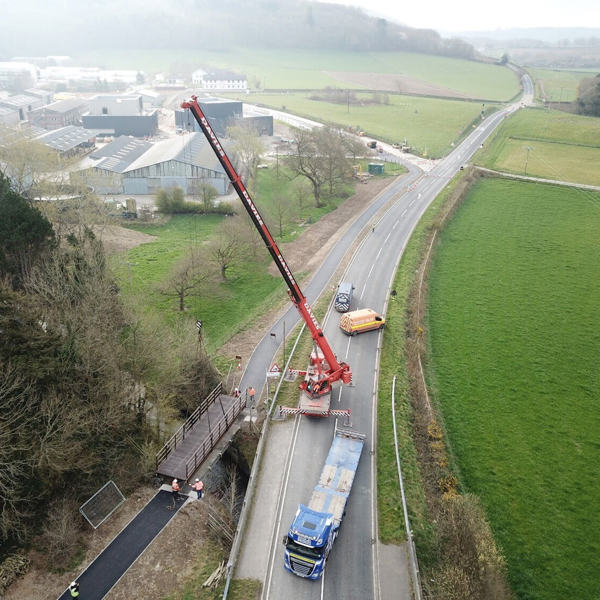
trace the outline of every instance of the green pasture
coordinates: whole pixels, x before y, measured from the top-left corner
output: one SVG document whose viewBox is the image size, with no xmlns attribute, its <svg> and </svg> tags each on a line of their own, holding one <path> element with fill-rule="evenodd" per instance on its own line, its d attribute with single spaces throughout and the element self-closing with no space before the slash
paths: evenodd
<svg viewBox="0 0 600 600">
<path fill-rule="evenodd" d="M 595 185 L 600 185 L 600 120 L 596 118 L 569 114 L 559 111 L 540 109 L 523 109 L 504 121 L 491 143 L 476 157 L 475 163 L 494 169 L 532 176 Z"/>
<path fill-rule="evenodd" d="M 327 185 L 323 186 L 322 206 L 316 207 L 310 184 L 304 177 L 294 177 L 292 172 L 284 165 L 284 157 L 280 156 L 275 162 L 269 163 L 269 168 L 258 170 L 258 190 L 254 199 L 261 213 L 265 218 L 273 236 L 280 242 L 287 242 L 291 241 L 300 235 L 304 226 L 317 221 L 323 216 L 336 208 L 345 199 L 354 193 L 354 187 L 352 183 L 346 183 L 336 189 L 332 197 L 327 196 Z M 309 191 L 302 203 L 298 203 L 296 189 L 301 183 Z M 280 218 L 282 224 L 283 235 L 280 235 Z"/>
<path fill-rule="evenodd" d="M 337 124 L 346 127 L 359 127 L 370 137 L 391 143 L 400 143 L 406 138 L 415 153 L 436 159 L 452 150 L 451 144 L 459 140 L 464 133 L 470 131 L 473 123 L 478 121 L 482 108 L 482 103 L 389 95 L 389 104 L 370 103 L 373 94 L 357 94 L 358 98 L 363 101 L 363 106 L 351 105 L 349 109 L 347 105 L 309 99 L 310 94 L 302 93 L 288 94 L 254 94 L 250 97 L 243 95 L 227 95 L 245 101 L 264 105 L 275 109 L 284 110 L 322 122 Z"/>
<path fill-rule="evenodd" d="M 304 226 L 317 221 L 326 214 L 334 210 L 346 199 L 354 193 L 354 182 L 349 182 L 337 187 L 332 197 L 327 196 L 328 188 L 327 184 L 323 186 L 324 197 L 322 199 L 323 206 L 317 208 L 312 193 L 312 188 L 306 178 L 300 177 L 293 177 L 293 173 L 284 164 L 285 156 L 281 156 L 277 159 L 269 163 L 269 168 L 258 170 L 258 192 L 254 199 L 260 211 L 265 217 L 272 234 L 276 237 L 278 242 L 288 242 L 297 238 L 302 232 Z M 385 163 L 385 173 L 374 177 L 384 177 L 397 176 L 406 172 L 406 168 L 396 163 Z M 304 185 L 308 191 L 307 197 L 300 203 L 298 199 L 296 190 L 299 185 Z M 369 160 L 359 160 L 363 172 L 367 172 Z M 280 214 L 282 226 L 283 235 L 279 235 L 280 231 Z"/>
<path fill-rule="evenodd" d="M 547 69 L 535 68 L 529 68 L 528 70 L 534 79 L 536 86 L 536 97 L 545 99 L 551 102 L 571 102 L 577 98 L 578 87 L 581 79 L 594 76 L 589 72 Z"/>
<path fill-rule="evenodd" d="M 507 559 L 511 585 L 518 598 L 537 600 L 598 598 L 598 575 L 600 568 L 600 514 L 597 505 L 600 494 L 600 336 L 598 332 L 600 297 L 598 282 L 600 210 L 600 195 L 548 185 L 485 179 L 478 183 L 442 234 L 429 277 L 428 320 L 430 355 L 428 370 L 431 385 L 441 409 L 464 490 L 478 494 L 485 507 L 495 535 Z"/>
<path fill-rule="evenodd" d="M 134 248 L 116 259 L 116 271 L 122 292 L 134 302 L 141 303 L 143 309 L 152 311 L 162 315 L 167 324 L 182 320 L 189 321 L 191 328 L 196 319 L 202 319 L 204 341 L 209 349 L 215 350 L 255 316 L 268 299 L 277 296 L 284 287 L 281 278 L 268 275 L 268 256 L 265 250 L 265 259 L 261 264 L 251 263 L 239 263 L 232 269 L 227 282 L 220 283 L 199 297 L 188 297 L 186 303 L 188 308 L 184 313 L 178 312 L 177 299 L 161 294 L 158 289 L 160 283 L 167 279 L 170 272 L 189 247 L 201 247 L 215 232 L 216 227 L 223 217 L 211 215 L 175 215 L 166 225 L 131 225 L 134 229 L 156 236 L 156 240 Z"/>
<path fill-rule="evenodd" d="M 138 69 L 150 74 L 154 73 L 185 70 L 190 72 L 202 67 L 231 69 L 246 74 L 251 88 L 284 89 L 316 89 L 328 86 L 357 88 L 364 87 L 344 79 L 344 72 L 396 74 L 458 92 L 472 98 L 481 98 L 500 101 L 507 101 L 519 92 L 518 80 L 508 68 L 496 65 L 446 57 L 404 52 L 349 52 L 322 50 L 255 50 L 244 48 L 231 48 L 227 51 L 159 50 L 154 49 L 123 52 L 86 53 L 77 57 L 85 64 L 96 65 L 101 64 L 109 68 Z M 392 78 L 389 91 L 399 91 Z"/>
<path fill-rule="evenodd" d="M 173 324 L 182 320 L 193 326 L 196 319 L 202 319 L 204 343 L 211 350 L 215 350 L 283 296 L 284 283 L 279 276 L 274 277 L 266 271 L 271 260 L 266 249 L 257 262 L 239 260 L 228 272 L 228 280 L 207 287 L 200 296 L 187 296 L 186 301 L 187 310 L 183 313 L 179 312 L 177 299 L 163 294 L 159 289 L 190 247 L 201 249 L 217 232 L 217 228 L 224 217 L 217 215 L 175 215 L 164 224 L 130 224 L 130 228 L 155 236 L 155 240 L 141 245 L 113 258 L 121 292 L 143 308 L 160 314 L 167 324 Z M 282 163 L 278 169 L 274 163 L 267 169 L 259 169 L 254 200 L 278 242 L 291 241 L 300 235 L 305 225 L 316 222 L 327 213 L 336 209 L 343 200 L 354 193 L 354 183 L 345 183 L 334 197 L 323 197 L 323 206 L 316 209 L 312 195 L 307 195 L 301 211 L 296 201 L 293 187 L 298 183 Z M 284 207 L 285 213 L 282 218 L 283 235 L 279 236 L 278 203 Z"/>
</svg>

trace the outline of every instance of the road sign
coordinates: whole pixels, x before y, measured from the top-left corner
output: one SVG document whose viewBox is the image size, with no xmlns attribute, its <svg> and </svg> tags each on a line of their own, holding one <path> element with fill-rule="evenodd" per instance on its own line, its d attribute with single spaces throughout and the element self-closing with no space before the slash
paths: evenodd
<svg viewBox="0 0 600 600">
<path fill-rule="evenodd" d="M 270 370 L 266 373 L 267 377 L 279 377 L 281 374 L 281 370 L 277 363 L 275 363 L 271 366 Z"/>
</svg>

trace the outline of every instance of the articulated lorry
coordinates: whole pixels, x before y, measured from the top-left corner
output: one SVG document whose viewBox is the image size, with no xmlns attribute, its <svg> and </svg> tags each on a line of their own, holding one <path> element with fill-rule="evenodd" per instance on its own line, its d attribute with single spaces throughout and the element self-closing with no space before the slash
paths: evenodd
<svg viewBox="0 0 600 600">
<path fill-rule="evenodd" d="M 308 505 L 300 504 L 288 533 L 283 540 L 285 547 L 284 565 L 287 570 L 301 577 L 315 580 L 321 577 L 329 554 L 339 531 L 356 472 L 366 435 L 336 428 L 332 444 L 318 482 L 314 489 Z"/>
</svg>

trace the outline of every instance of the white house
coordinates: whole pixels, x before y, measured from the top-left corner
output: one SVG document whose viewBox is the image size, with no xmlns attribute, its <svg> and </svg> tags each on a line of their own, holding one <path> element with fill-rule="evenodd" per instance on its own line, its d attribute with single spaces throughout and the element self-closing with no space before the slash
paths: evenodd
<svg viewBox="0 0 600 600">
<path fill-rule="evenodd" d="M 203 89 L 218 90 L 247 90 L 247 79 L 245 75 L 239 74 L 231 71 L 219 70 L 206 71 L 199 68 L 192 75 L 192 82 Z"/>
</svg>

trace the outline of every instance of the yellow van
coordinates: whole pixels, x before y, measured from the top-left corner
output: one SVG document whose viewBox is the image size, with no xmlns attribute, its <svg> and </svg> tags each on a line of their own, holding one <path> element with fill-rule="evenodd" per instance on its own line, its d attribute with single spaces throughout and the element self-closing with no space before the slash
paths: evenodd
<svg viewBox="0 0 600 600">
<path fill-rule="evenodd" d="M 345 313 L 340 320 L 340 328 L 349 335 L 355 335 L 362 332 L 383 328 L 385 324 L 385 319 L 375 311 L 367 308 Z"/>
</svg>

